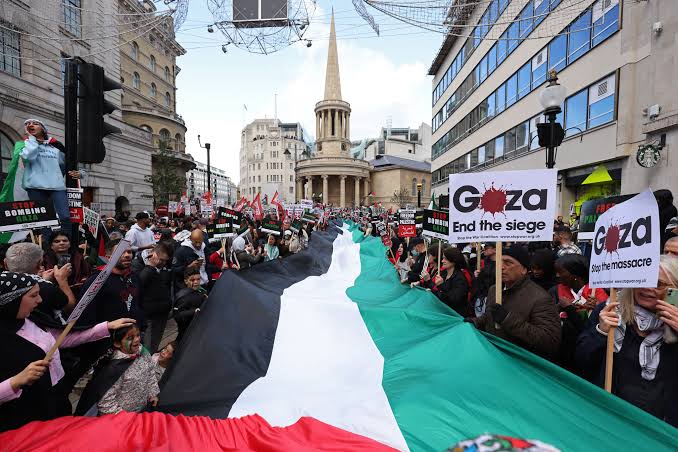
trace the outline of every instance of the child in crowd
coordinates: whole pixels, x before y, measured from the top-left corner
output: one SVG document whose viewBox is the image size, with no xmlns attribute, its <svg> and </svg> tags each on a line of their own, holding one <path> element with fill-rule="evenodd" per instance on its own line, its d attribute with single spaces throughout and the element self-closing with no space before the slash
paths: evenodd
<svg viewBox="0 0 678 452">
<path fill-rule="evenodd" d="M 200 276 L 199 269 L 191 267 L 187 267 L 184 273 L 184 282 L 186 287 L 180 290 L 176 296 L 176 305 L 174 309 L 174 316 L 178 329 L 178 334 L 177 341 L 180 341 L 188 327 L 194 316 L 199 312 L 203 302 L 207 296 L 205 291 L 200 285 Z"/>
<path fill-rule="evenodd" d="M 177 344 L 176 341 L 172 341 L 164 347 L 157 353 L 156 353 L 151 357 L 155 365 L 155 372 L 156 378 L 159 383 L 166 369 L 171 362 Z"/>
</svg>

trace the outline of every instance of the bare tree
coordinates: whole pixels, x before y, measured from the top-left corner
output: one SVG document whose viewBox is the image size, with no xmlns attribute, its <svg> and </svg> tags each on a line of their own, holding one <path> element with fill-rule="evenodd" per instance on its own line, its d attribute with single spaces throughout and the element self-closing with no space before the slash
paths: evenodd
<svg viewBox="0 0 678 452">
<path fill-rule="evenodd" d="M 405 206 L 409 202 L 410 198 L 409 192 L 406 188 L 402 188 L 398 191 L 395 191 L 391 197 L 390 202 L 399 206 Z"/>
</svg>

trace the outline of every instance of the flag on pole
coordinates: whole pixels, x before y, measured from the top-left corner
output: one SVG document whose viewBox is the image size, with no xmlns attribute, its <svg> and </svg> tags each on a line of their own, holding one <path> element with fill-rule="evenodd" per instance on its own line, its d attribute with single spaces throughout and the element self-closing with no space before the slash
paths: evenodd
<svg viewBox="0 0 678 452">
<path fill-rule="evenodd" d="M 262 203 L 261 202 L 261 198 L 260 193 L 257 193 L 256 197 L 254 199 L 251 203 L 251 206 L 253 210 L 255 220 L 262 220 L 264 216 L 264 212 Z"/>
<path fill-rule="evenodd" d="M 428 208 L 428 210 L 432 210 L 437 209 L 437 207 L 435 203 L 435 198 L 433 193 L 431 193 L 431 199 Z"/>
<path fill-rule="evenodd" d="M 244 196 L 239 200 L 234 209 L 235 210 L 239 212 L 243 209 L 248 205 L 248 201 L 246 197 Z"/>
<path fill-rule="evenodd" d="M 275 205 L 277 209 L 278 217 L 279 219 L 283 220 L 284 218 L 284 212 L 285 212 L 282 205 L 278 199 L 279 193 L 278 195 L 278 191 L 276 191 L 270 202 L 270 204 Z"/>
</svg>

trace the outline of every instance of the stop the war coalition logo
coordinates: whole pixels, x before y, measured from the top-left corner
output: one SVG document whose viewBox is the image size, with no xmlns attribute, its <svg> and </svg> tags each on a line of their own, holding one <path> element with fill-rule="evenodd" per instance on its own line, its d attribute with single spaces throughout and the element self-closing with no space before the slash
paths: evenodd
<svg viewBox="0 0 678 452">
<path fill-rule="evenodd" d="M 556 202 L 556 170 L 531 170 L 524 171 L 487 172 L 451 175 L 449 181 L 450 204 L 449 239 L 451 243 L 482 241 L 552 241 Z"/>
<path fill-rule="evenodd" d="M 630 288 L 635 287 L 656 287 L 659 268 L 660 238 L 658 207 L 652 191 L 648 189 L 636 196 L 611 208 L 597 219 L 594 230 L 593 247 L 590 265 L 590 287 Z"/>
</svg>

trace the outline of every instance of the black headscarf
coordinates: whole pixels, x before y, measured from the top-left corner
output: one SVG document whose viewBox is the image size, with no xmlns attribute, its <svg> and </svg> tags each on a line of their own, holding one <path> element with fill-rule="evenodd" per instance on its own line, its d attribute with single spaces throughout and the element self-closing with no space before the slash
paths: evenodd
<svg viewBox="0 0 678 452">
<path fill-rule="evenodd" d="M 24 323 L 24 319 L 17 319 L 17 315 L 20 307 L 22 297 L 26 293 L 34 286 L 38 283 L 37 279 L 32 275 L 10 272 L 0 272 L 0 327 L 13 333 L 19 330 Z"/>
<path fill-rule="evenodd" d="M 556 264 L 568 271 L 572 275 L 580 278 L 584 283 L 588 283 L 589 275 L 589 266 L 587 260 L 584 256 L 575 254 L 567 254 L 557 259 Z"/>
</svg>

